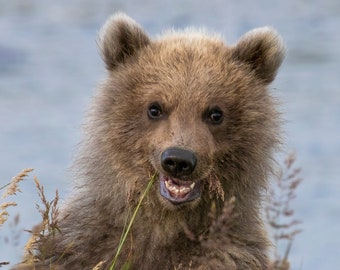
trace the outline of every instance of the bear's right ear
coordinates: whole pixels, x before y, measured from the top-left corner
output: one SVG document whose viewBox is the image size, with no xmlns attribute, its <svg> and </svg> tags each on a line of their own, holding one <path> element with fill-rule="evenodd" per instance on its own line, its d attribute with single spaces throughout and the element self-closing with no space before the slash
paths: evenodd
<svg viewBox="0 0 340 270">
<path fill-rule="evenodd" d="M 146 46 L 151 42 L 148 36 L 138 24 L 132 19 L 123 13 L 119 13 L 114 15 L 110 17 L 100 31 L 99 36 L 99 45 L 101 52 L 103 61 L 104 61 L 108 70 L 113 70 L 119 63 L 123 63 L 130 57 L 136 54 L 137 51 Z"/>
</svg>

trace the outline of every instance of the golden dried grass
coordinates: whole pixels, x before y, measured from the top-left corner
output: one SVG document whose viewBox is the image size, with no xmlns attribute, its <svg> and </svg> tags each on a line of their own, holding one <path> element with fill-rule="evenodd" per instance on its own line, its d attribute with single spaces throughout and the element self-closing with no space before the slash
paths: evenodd
<svg viewBox="0 0 340 270">
<path fill-rule="evenodd" d="M 269 191 L 268 203 L 265 209 L 266 217 L 269 225 L 272 229 L 274 233 L 273 237 L 275 246 L 274 259 L 269 269 L 270 270 L 289 270 L 290 268 L 289 255 L 291 247 L 296 235 L 302 231 L 298 226 L 302 223 L 294 217 L 295 212 L 291 205 L 293 200 L 296 198 L 296 190 L 302 180 L 299 175 L 302 169 L 295 167 L 296 158 L 295 153 L 290 153 L 284 162 L 284 166 L 274 180 L 274 184 Z M 284 240 L 286 244 L 284 254 L 280 254 L 278 247 Z"/>
<path fill-rule="evenodd" d="M 8 219 L 9 215 L 8 208 L 12 207 L 17 205 L 17 203 L 13 201 L 6 201 L 9 197 L 15 195 L 19 192 L 21 192 L 20 188 L 19 187 L 19 183 L 24 180 L 27 176 L 34 169 L 30 168 L 29 168 L 22 170 L 19 174 L 12 178 L 10 182 L 4 186 L 0 187 L 0 190 L 4 190 L 4 191 L 1 197 L 0 212 L 0 228 Z M 7 262 L 0 262 L 0 267 L 9 264 L 9 262 L 5 261 Z M 15 223 L 17 223 L 19 219 L 19 216 L 15 216 Z"/>
<path fill-rule="evenodd" d="M 24 180 L 29 173 L 34 170 L 31 168 L 27 168 L 20 172 L 17 176 L 13 177 L 11 181 L 7 184 L 1 187 L 0 186 L 0 190 L 4 190 L 3 194 L 2 195 L 1 200 L 5 200 L 9 197 L 17 194 L 17 192 L 21 192 L 20 188 L 19 187 L 19 183 Z M 17 205 L 15 202 L 11 201 L 10 202 L 6 201 L 0 204 L 0 226 L 4 224 L 7 220 L 9 215 L 9 213 L 7 210 L 8 207 Z"/>
<path fill-rule="evenodd" d="M 31 230 L 27 230 L 31 235 L 31 237 L 25 246 L 25 255 L 26 263 L 31 263 L 38 262 L 45 263 L 45 261 L 51 257 L 54 244 L 54 240 L 57 233 L 62 233 L 58 227 L 59 208 L 58 207 L 59 195 L 58 190 L 56 190 L 55 197 L 50 201 L 46 198 L 44 188 L 40 183 L 36 176 L 34 180 L 36 186 L 41 203 L 41 205 L 37 204 L 36 203 L 36 207 L 40 214 L 43 221 Z"/>
<path fill-rule="evenodd" d="M 274 259 L 268 270 L 290 270 L 289 254 L 294 238 L 301 230 L 298 226 L 301 222 L 294 218 L 294 211 L 291 206 L 291 202 L 296 196 L 296 190 L 302 180 L 299 176 L 300 168 L 295 168 L 295 154 L 290 154 L 285 161 L 282 169 L 274 181 L 274 185 L 269 191 L 268 201 L 265 211 L 268 223 L 274 232 L 273 238 L 276 247 L 280 241 L 287 241 L 286 249 L 282 255 L 275 249 Z M 59 211 L 58 207 L 59 195 L 57 190 L 54 198 L 50 201 L 46 198 L 44 187 L 39 182 L 35 176 L 34 180 L 41 203 L 41 205 L 35 205 L 42 218 L 42 222 L 31 230 L 27 231 L 32 235 L 25 247 L 25 264 L 33 265 L 38 262 L 45 263 L 50 258 L 54 243 L 54 238 L 57 233 L 61 233 L 58 227 L 58 221 Z M 236 198 L 232 198 L 225 202 L 223 213 L 218 219 L 213 221 L 209 230 L 212 235 L 227 235 L 227 231 L 221 232 L 219 228 L 228 228 L 230 222 L 234 216 L 233 210 Z M 123 231 L 117 252 L 110 266 L 110 270 L 114 269 L 118 257 L 135 219 L 144 199 L 155 180 L 155 176 L 149 178 L 150 180 L 146 188 L 141 196 L 137 206 L 133 213 L 127 226 Z M 1 201 L 20 192 L 19 184 L 33 169 L 28 168 L 23 170 L 8 183 L 0 188 L 0 190 L 4 190 Z M 5 201 L 0 204 L 0 227 L 5 223 L 9 215 L 8 208 L 18 205 L 13 201 Z M 198 240 L 202 245 L 208 247 L 214 245 L 215 241 L 219 241 L 219 239 L 206 239 L 201 236 Z M 217 196 L 224 197 L 219 186 L 214 187 L 210 186 Z M 98 270 L 102 269 L 106 262 L 101 260 L 92 270 Z M 187 237 L 191 238 L 195 238 L 187 228 L 186 233 Z M 129 269 L 129 262 L 125 262 L 122 269 L 126 270 Z M 214 206 L 212 204 L 211 215 L 212 219 L 214 215 Z M 9 262 L 0 262 L 0 267 L 9 264 Z"/>
</svg>

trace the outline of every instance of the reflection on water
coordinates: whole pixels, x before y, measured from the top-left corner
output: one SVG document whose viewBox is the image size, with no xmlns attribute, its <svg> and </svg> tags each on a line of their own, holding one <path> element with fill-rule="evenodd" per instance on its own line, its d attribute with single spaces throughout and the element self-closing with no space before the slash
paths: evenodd
<svg viewBox="0 0 340 270">
<path fill-rule="evenodd" d="M 44 184 L 51 198 L 56 187 L 62 194 L 66 194 L 70 176 L 67 171 L 74 149 L 80 137 L 81 119 L 95 86 L 105 75 L 96 45 L 96 38 L 99 27 L 113 11 L 124 11 L 141 23 L 152 36 L 157 35 L 162 29 L 170 27 L 180 28 L 190 25 L 203 26 L 221 33 L 231 42 L 235 42 L 240 35 L 252 28 L 265 25 L 274 26 L 283 36 L 288 46 L 288 56 L 273 87 L 283 103 L 282 109 L 287 120 L 286 128 L 287 150 L 295 149 L 305 180 L 300 188 L 295 210 L 304 222 L 304 231 L 295 241 L 290 255 L 295 269 L 336 269 L 340 262 L 338 254 L 340 229 L 337 225 L 340 221 L 339 177 L 340 173 L 340 139 L 340 101 L 339 50 L 340 2 L 335 0 L 306 2 L 289 0 L 278 3 L 267 0 L 255 1 L 151 1 L 92 1 L 88 0 L 38 1 L 0 0 L 0 120 L 2 124 L 0 135 L 0 186 L 22 169 L 28 167 L 36 168 L 35 173 Z M 18 229 L 30 228 L 39 218 L 34 207 L 37 198 L 31 179 L 22 186 L 23 193 L 14 198 L 20 203 L 16 210 L 20 212 L 21 222 Z M 0 260 L 18 261 L 22 251 L 11 242 L 4 245 L 4 240 L 13 233 L 7 224 L 0 231 Z M 20 237 L 22 246 L 28 235 L 24 234 Z"/>
</svg>

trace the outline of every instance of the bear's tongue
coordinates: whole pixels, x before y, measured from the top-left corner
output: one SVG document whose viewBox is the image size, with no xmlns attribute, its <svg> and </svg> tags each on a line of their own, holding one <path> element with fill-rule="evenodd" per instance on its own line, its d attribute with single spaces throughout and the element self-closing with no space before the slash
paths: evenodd
<svg viewBox="0 0 340 270">
<path fill-rule="evenodd" d="M 200 194 L 199 182 L 188 181 L 184 181 L 179 179 L 171 178 L 163 175 L 161 176 L 160 177 L 160 192 L 162 196 L 174 204 L 179 204 L 195 200 L 197 198 L 201 195 Z"/>
</svg>

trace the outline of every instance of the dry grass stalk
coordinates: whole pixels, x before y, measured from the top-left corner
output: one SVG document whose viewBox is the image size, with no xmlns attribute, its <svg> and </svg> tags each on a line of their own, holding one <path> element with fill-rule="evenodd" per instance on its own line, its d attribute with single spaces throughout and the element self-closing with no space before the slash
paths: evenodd
<svg viewBox="0 0 340 270">
<path fill-rule="evenodd" d="M 225 244 L 230 245 L 231 243 L 232 231 L 232 227 L 234 220 L 237 216 L 234 211 L 236 200 L 235 196 L 230 198 L 230 199 L 225 201 L 222 209 L 221 215 L 217 216 L 217 211 L 215 202 L 212 203 L 210 209 L 209 216 L 211 220 L 211 224 L 208 230 L 200 235 L 196 236 L 193 232 L 191 232 L 187 225 L 181 224 L 185 234 L 191 241 L 195 241 L 199 242 L 201 246 L 211 250 L 213 250 L 217 247 Z M 189 265 L 184 265 L 181 263 L 173 270 L 178 270 L 205 269 L 215 269 L 215 265 L 210 265 L 205 268 L 204 265 L 207 266 L 206 258 L 195 256 L 192 261 L 190 261 Z M 210 254 L 214 257 L 219 257 L 223 256 L 223 253 L 216 252 L 216 254 Z M 197 269 L 197 265 L 201 265 L 203 266 Z"/>
<path fill-rule="evenodd" d="M 214 194 L 216 194 L 217 198 L 220 198 L 223 202 L 225 198 L 225 196 L 224 191 L 222 185 L 220 181 L 215 174 L 211 174 L 208 180 L 209 180 L 209 191 L 211 195 Z"/>
<path fill-rule="evenodd" d="M 288 258 L 293 239 L 297 234 L 301 232 L 297 227 L 301 222 L 293 218 L 294 212 L 290 205 L 292 200 L 296 197 L 295 191 L 302 180 L 299 176 L 300 168 L 293 167 L 295 160 L 295 155 L 291 153 L 285 161 L 285 165 L 277 177 L 274 187 L 270 191 L 270 195 L 268 199 L 268 204 L 265 209 L 268 222 L 275 232 L 274 237 L 275 245 L 280 241 L 287 239 L 288 243 L 283 257 L 276 251 L 274 260 L 268 270 L 290 270 L 290 264 Z M 36 206 L 42 218 L 41 224 L 28 231 L 33 235 L 25 247 L 27 264 L 44 263 L 50 256 L 49 251 L 53 249 L 55 233 L 60 233 L 58 226 L 58 220 L 59 212 L 58 207 L 59 195 L 57 190 L 54 200 L 48 201 L 45 196 L 44 187 L 39 183 L 38 179 L 34 177 L 35 184 L 37 188 L 42 207 L 37 204 Z M 211 206 L 210 215 L 212 222 L 208 232 L 198 237 L 192 234 L 189 229 L 184 226 L 184 230 L 188 238 L 200 242 L 202 246 L 208 247 L 216 245 L 216 241 L 228 241 L 232 222 L 235 215 L 233 211 L 235 203 L 235 198 L 225 201 L 221 216 L 216 219 L 216 204 Z M 2 196 L 2 199 L 20 192 L 18 185 L 33 169 L 25 169 L 21 173 L 14 177 L 10 183 L 0 188 L 0 190 L 7 188 Z M 8 216 L 7 208 L 11 206 L 15 206 L 16 202 L 5 202 L 0 205 L 0 226 L 5 222 Z M 216 179 L 210 178 L 210 191 L 216 194 L 220 199 L 224 198 L 219 181 L 212 181 Z M 151 177 L 147 187 L 137 207 L 128 227 L 132 226 L 136 214 L 144 197 L 153 183 L 155 176 Z M 92 270 L 101 270 L 106 261 L 100 261 Z M 0 267 L 9 264 L 9 262 L 0 262 Z M 124 270 L 129 268 L 128 261 L 123 267 Z M 129 229 L 127 229 L 123 238 L 127 236 Z M 124 244 L 124 240 L 120 244 L 120 249 Z M 182 269 L 181 263 L 176 269 Z M 110 268 L 114 269 L 114 261 Z M 120 253 L 117 252 L 115 260 Z"/>
<path fill-rule="evenodd" d="M 0 186 L 0 190 L 7 188 L 4 193 L 3 192 L 2 199 L 8 198 L 7 197 L 12 195 L 16 195 L 17 192 L 21 192 L 18 185 L 32 170 L 33 172 L 33 169 L 31 168 L 27 168 L 20 172 L 17 176 L 13 177 L 11 181 L 7 184 L 1 187 Z"/>
<path fill-rule="evenodd" d="M 42 218 L 42 222 L 31 230 L 27 230 L 32 236 L 28 242 L 25 247 L 26 257 L 26 263 L 40 262 L 44 263 L 46 259 L 50 258 L 50 253 L 54 244 L 54 240 L 56 233 L 60 233 L 60 229 L 58 227 L 58 221 L 59 211 L 58 207 L 59 195 L 57 190 L 56 193 L 55 198 L 50 201 L 48 201 L 45 195 L 44 188 L 39 182 L 35 176 L 34 178 L 35 184 L 37 188 L 39 197 L 41 201 L 42 207 L 37 204 L 36 206 Z"/>
<path fill-rule="evenodd" d="M 16 193 L 21 191 L 19 187 L 19 183 L 24 180 L 27 175 L 34 170 L 31 168 L 27 168 L 20 172 L 17 176 L 13 177 L 11 181 L 7 184 L 1 187 L 0 186 L 0 190 L 6 189 L 2 195 L 1 200 L 4 200 L 11 196 L 18 194 Z M 14 202 L 5 202 L 7 201 L 0 203 L 0 227 L 7 221 L 9 216 L 9 212 L 7 211 L 8 207 L 15 206 L 18 204 Z M 0 267 L 10 264 L 7 261 L 5 262 L 0 262 Z M 17 224 L 19 220 L 18 214 L 15 218 L 14 224 L 17 225 Z"/>
<path fill-rule="evenodd" d="M 212 223 L 209 229 L 209 238 L 204 238 L 207 236 L 201 235 L 199 238 L 201 245 L 207 248 L 211 248 L 217 245 L 216 243 L 220 241 L 227 241 L 230 234 L 230 230 L 235 216 L 234 209 L 236 200 L 235 197 L 231 197 L 228 201 L 225 202 L 222 210 L 222 214 L 216 219 L 216 213 L 215 205 L 212 205 L 210 213 L 210 217 L 212 218 Z"/>
<path fill-rule="evenodd" d="M 17 176 L 13 177 L 11 181 L 7 184 L 1 187 L 0 186 L 0 190 L 6 189 L 2 195 L 1 199 L 3 200 L 9 197 L 9 196 L 16 195 L 17 192 L 21 192 L 20 188 L 19 187 L 19 183 L 24 180 L 27 175 L 34 170 L 31 168 L 27 168 L 20 172 Z M 14 202 L 4 202 L 0 204 L 0 226 L 4 224 L 8 218 L 9 214 L 7 210 L 8 207 L 18 205 Z"/>
<path fill-rule="evenodd" d="M 301 169 L 293 167 L 296 159 L 295 154 L 291 153 L 284 162 L 285 167 L 280 172 L 276 180 L 275 184 L 270 191 L 267 207 L 265 209 L 268 222 L 270 226 L 274 231 L 274 240 L 276 247 L 275 258 L 270 268 L 272 270 L 289 270 L 290 266 L 288 258 L 292 243 L 296 235 L 302 231 L 298 226 L 301 222 L 294 218 L 294 211 L 291 206 L 291 203 L 296 196 L 295 192 L 302 180 L 299 176 Z M 283 256 L 279 254 L 277 249 L 278 243 L 283 241 L 287 241 L 285 252 Z"/>
</svg>

